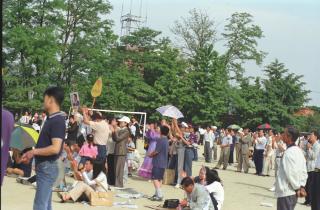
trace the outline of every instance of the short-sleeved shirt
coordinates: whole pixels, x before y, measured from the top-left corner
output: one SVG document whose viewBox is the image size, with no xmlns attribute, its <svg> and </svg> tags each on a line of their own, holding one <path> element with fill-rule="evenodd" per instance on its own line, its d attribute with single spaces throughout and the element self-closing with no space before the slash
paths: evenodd
<svg viewBox="0 0 320 210">
<path fill-rule="evenodd" d="M 155 150 L 158 154 L 157 155 L 153 157 L 152 161 L 153 167 L 162 168 L 167 168 L 168 160 L 168 153 L 169 147 L 168 138 L 166 137 L 161 137 L 157 139 L 157 142 Z"/>
<path fill-rule="evenodd" d="M 257 140 L 255 148 L 258 150 L 264 150 L 266 146 L 267 142 L 267 141 L 266 137 L 262 136 L 264 137 L 259 137 Z"/>
<path fill-rule="evenodd" d="M 229 145 L 233 144 L 233 140 L 232 136 L 228 135 L 223 137 L 221 145 L 225 145 L 229 144 Z"/>
<path fill-rule="evenodd" d="M 134 158 L 134 152 L 132 151 L 127 150 L 127 159 L 129 160 L 133 160 Z M 127 148 L 130 148 L 135 149 L 135 146 L 133 142 L 132 141 L 129 143 L 127 143 Z"/>
<path fill-rule="evenodd" d="M 104 120 L 103 120 L 99 122 L 90 121 L 90 123 L 89 124 L 93 131 L 94 139 L 94 143 L 100 145 L 107 145 L 108 140 L 110 131 L 109 124 Z"/>
<path fill-rule="evenodd" d="M 58 154 L 49 156 L 35 156 L 36 165 L 37 164 L 46 161 L 53 161 L 58 159 L 62 151 L 63 145 L 64 140 L 66 132 L 65 118 L 65 114 L 62 112 L 58 112 L 49 116 L 45 122 L 45 123 L 40 133 L 38 141 L 35 148 L 44 148 L 49 146 L 52 145 L 52 139 L 55 138 L 61 139 L 62 143 L 61 148 Z"/>
</svg>

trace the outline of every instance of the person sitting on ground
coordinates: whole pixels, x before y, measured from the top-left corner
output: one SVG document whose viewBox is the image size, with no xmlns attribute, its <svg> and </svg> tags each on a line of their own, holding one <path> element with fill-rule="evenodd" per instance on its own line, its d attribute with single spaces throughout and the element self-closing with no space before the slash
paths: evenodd
<svg viewBox="0 0 320 210">
<path fill-rule="evenodd" d="M 205 187 L 209 193 L 215 210 L 221 210 L 224 200 L 224 190 L 221 179 L 220 179 L 217 171 L 213 169 L 211 170 L 207 170 L 206 168 L 206 180 L 207 184 Z"/>
<path fill-rule="evenodd" d="M 213 210 L 214 208 L 212 203 L 210 197 L 209 193 L 204 186 L 199 184 L 195 183 L 191 177 L 186 177 L 182 179 L 181 185 L 187 195 L 187 199 L 185 199 L 181 201 L 180 202 L 181 207 L 188 207 L 193 210 Z"/>
<path fill-rule="evenodd" d="M 205 186 L 210 195 L 211 200 L 215 210 L 221 210 L 224 200 L 224 190 L 223 188 L 221 179 L 219 177 L 218 173 L 215 169 L 211 169 L 211 170 L 207 167 L 202 166 L 201 170 L 200 168 L 199 176 L 195 177 L 194 180 L 195 183 Z M 184 171 L 181 175 L 183 178 L 187 177 L 185 172 Z"/>
<path fill-rule="evenodd" d="M 66 151 L 67 156 L 67 160 L 70 161 L 71 166 L 71 170 L 72 168 L 74 172 L 75 168 L 77 168 L 79 163 L 80 163 L 81 158 L 79 154 L 80 148 L 78 144 L 77 143 L 73 144 L 69 147 L 69 146 L 64 147 L 64 148 Z"/>
<path fill-rule="evenodd" d="M 78 181 L 84 181 L 83 174 L 84 173 L 86 173 L 87 177 L 91 180 L 92 180 L 93 174 L 93 160 L 89 158 L 85 161 L 84 166 L 80 165 L 79 168 L 78 167 L 76 171 L 74 171 L 74 178 Z"/>
<path fill-rule="evenodd" d="M 8 167 L 7 170 L 7 176 L 14 177 L 19 177 L 17 176 L 25 177 L 29 177 L 31 176 L 32 168 L 32 160 L 28 163 L 23 163 L 21 158 L 23 154 L 33 149 L 31 148 L 26 148 L 28 149 L 24 149 L 21 153 L 19 150 L 15 149 L 13 149 L 13 163 L 12 167 Z"/>
<path fill-rule="evenodd" d="M 79 152 L 79 154 L 81 157 L 80 163 L 84 164 L 88 159 L 96 159 L 98 153 L 98 149 L 97 146 L 94 145 L 94 138 L 93 134 L 88 134 L 87 137 L 87 143 L 84 143 Z"/>
<path fill-rule="evenodd" d="M 206 169 L 210 169 L 207 167 L 202 166 L 199 172 L 199 176 L 197 176 L 194 178 L 194 182 L 198 184 L 204 185 L 204 187 L 207 183 L 206 178 Z"/>
<path fill-rule="evenodd" d="M 135 145 L 131 137 L 128 138 L 127 149 L 127 160 L 128 172 L 128 176 L 131 177 L 132 177 L 132 171 L 134 163 L 133 164 L 134 160 L 134 157 Z"/>
<path fill-rule="evenodd" d="M 89 178 L 87 173 L 83 172 L 82 175 L 84 181 L 82 181 L 78 182 L 72 190 L 67 193 L 58 193 L 59 198 L 60 198 L 62 203 L 68 201 L 74 201 L 74 202 L 78 200 L 82 194 L 85 194 L 86 198 L 90 199 L 90 196 L 91 192 L 107 192 L 108 188 L 107 178 L 106 174 L 107 174 L 105 165 L 104 161 L 94 161 L 93 166 L 93 174 L 92 179 Z"/>
</svg>

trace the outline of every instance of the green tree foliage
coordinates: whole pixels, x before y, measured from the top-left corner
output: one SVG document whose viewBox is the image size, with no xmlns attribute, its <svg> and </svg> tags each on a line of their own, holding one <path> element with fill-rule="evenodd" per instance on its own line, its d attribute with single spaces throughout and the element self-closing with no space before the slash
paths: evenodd
<svg viewBox="0 0 320 210">
<path fill-rule="evenodd" d="M 293 118 L 292 114 L 300 108 L 309 100 L 307 96 L 310 91 L 305 90 L 304 87 L 305 83 L 301 81 L 302 76 L 296 75 L 292 73 L 289 73 L 284 64 L 279 62 L 277 59 L 265 67 L 265 71 L 267 78 L 263 82 L 264 87 L 265 91 L 265 103 L 267 108 L 266 111 L 267 116 L 270 123 L 275 125 L 282 126 L 289 124 L 293 124 Z"/>
<path fill-rule="evenodd" d="M 209 44 L 214 44 L 217 39 L 217 33 L 215 27 L 215 23 L 205 12 L 198 10 L 194 9 L 189 11 L 189 17 L 186 18 L 182 17 L 180 21 L 175 21 L 174 27 L 170 29 L 178 38 L 182 43 L 182 48 L 185 54 L 189 56 L 195 56 L 196 52 L 204 47 Z"/>
<path fill-rule="evenodd" d="M 39 1 L 24 0 L 20 1 L 6 1 L 4 13 L 4 29 L 3 33 L 4 37 L 4 61 L 6 69 L 5 80 L 6 89 L 4 105 L 14 109 L 19 109 L 31 107 L 41 107 L 42 94 L 45 87 L 49 84 L 53 82 L 52 77 L 59 71 L 60 67 L 57 61 L 56 56 L 59 50 L 56 44 L 57 35 L 55 32 L 55 22 L 60 19 L 56 15 L 61 7 L 61 1 L 57 0 L 51 1 Z"/>
<path fill-rule="evenodd" d="M 225 46 L 227 50 L 224 56 L 226 68 L 228 69 L 228 73 L 234 73 L 231 79 L 235 79 L 239 82 L 242 78 L 245 70 L 243 64 L 248 61 L 253 61 L 257 64 L 261 64 L 265 56 L 264 52 L 257 49 L 258 44 L 257 40 L 263 37 L 263 33 L 259 26 L 253 24 L 253 20 L 251 15 L 247 13 L 234 13 L 229 20 L 229 23 L 225 27 L 225 32 L 221 34 L 226 41 Z"/>
</svg>

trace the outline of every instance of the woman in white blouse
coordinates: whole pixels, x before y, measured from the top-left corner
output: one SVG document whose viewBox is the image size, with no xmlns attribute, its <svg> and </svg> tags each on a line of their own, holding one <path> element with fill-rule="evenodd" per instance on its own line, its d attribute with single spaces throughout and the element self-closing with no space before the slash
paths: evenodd
<svg viewBox="0 0 320 210">
<path fill-rule="evenodd" d="M 224 200 L 224 189 L 220 179 L 216 170 L 212 169 L 213 170 L 206 170 L 206 183 L 207 185 L 205 186 L 209 193 L 213 203 L 215 210 L 221 210 Z"/>
<path fill-rule="evenodd" d="M 78 182 L 74 188 L 72 190 L 65 194 L 59 193 L 58 195 L 60 198 L 62 203 L 70 200 L 75 202 L 83 194 L 85 194 L 88 199 L 90 200 L 90 196 L 91 192 L 105 192 L 108 190 L 108 186 L 106 172 L 106 168 L 104 163 L 100 161 L 94 161 L 93 166 L 93 175 L 92 180 L 89 179 L 86 173 L 82 174 L 84 182 Z"/>
</svg>

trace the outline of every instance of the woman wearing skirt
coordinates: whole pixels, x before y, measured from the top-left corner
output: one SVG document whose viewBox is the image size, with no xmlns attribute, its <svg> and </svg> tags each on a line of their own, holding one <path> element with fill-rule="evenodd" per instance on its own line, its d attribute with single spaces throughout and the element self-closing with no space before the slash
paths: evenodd
<svg viewBox="0 0 320 210">
<path fill-rule="evenodd" d="M 148 148 L 146 154 L 148 154 L 155 150 L 156 144 L 156 139 L 160 137 L 160 135 L 156 126 L 153 122 L 152 124 L 151 122 L 149 130 L 146 133 L 146 137 L 148 141 Z M 144 159 L 144 161 L 140 168 L 139 167 L 138 174 L 140 176 L 149 179 L 151 179 L 152 165 L 152 158 L 151 158 L 146 155 Z"/>
</svg>

